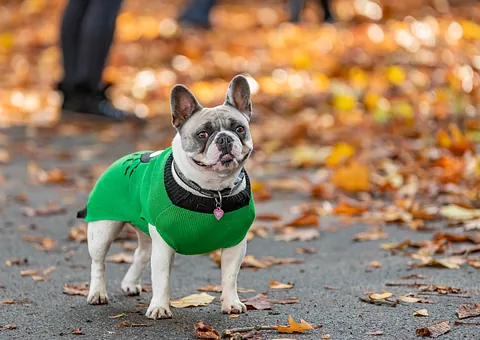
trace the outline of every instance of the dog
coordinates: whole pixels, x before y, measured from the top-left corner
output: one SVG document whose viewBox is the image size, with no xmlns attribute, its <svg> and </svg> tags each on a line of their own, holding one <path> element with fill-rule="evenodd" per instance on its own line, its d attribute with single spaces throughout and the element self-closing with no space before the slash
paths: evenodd
<svg viewBox="0 0 480 340">
<path fill-rule="evenodd" d="M 240 302 L 237 292 L 237 276 L 246 251 L 246 235 L 255 217 L 255 211 L 249 178 L 243 166 L 254 149 L 249 127 L 252 110 L 249 84 L 245 77 L 238 75 L 231 81 L 223 104 L 213 108 L 204 108 L 187 88 L 181 85 L 174 85 L 170 97 L 172 124 L 177 131 L 170 148 L 156 152 L 150 151 L 137 152 L 123 157 L 115 162 L 101 175 L 90 194 L 85 208 L 76 215 L 88 222 L 88 248 L 91 259 L 91 278 L 87 300 L 89 304 L 108 304 L 105 276 L 105 258 L 111 244 L 118 235 L 125 223 L 129 223 L 136 227 L 138 246 L 134 254 L 132 263 L 121 283 L 122 290 L 128 295 L 138 295 L 141 291 L 140 275 L 151 259 L 152 298 L 145 316 L 152 319 L 171 318 L 170 303 L 170 271 L 175 252 L 190 255 L 207 253 L 221 248 L 221 270 L 222 282 L 221 309 L 223 313 L 246 313 L 246 306 Z"/>
</svg>

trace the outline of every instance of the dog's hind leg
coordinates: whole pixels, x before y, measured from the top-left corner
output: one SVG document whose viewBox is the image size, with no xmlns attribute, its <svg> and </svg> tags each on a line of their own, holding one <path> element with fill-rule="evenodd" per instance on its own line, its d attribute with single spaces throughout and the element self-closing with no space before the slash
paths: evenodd
<svg viewBox="0 0 480 340">
<path fill-rule="evenodd" d="M 106 289 L 105 274 L 105 261 L 106 255 L 112 243 L 122 229 L 124 222 L 116 221 L 103 220 L 88 223 L 88 248 L 92 260 L 91 269 L 91 278 L 88 297 L 87 300 L 89 304 L 104 304 L 108 303 L 108 298 Z"/>
<path fill-rule="evenodd" d="M 151 254 L 151 238 L 146 234 L 138 229 L 136 229 L 138 240 L 138 246 L 136 250 L 133 257 L 133 261 L 121 283 L 121 287 L 124 293 L 128 295 L 139 295 L 141 291 L 141 276 L 143 271 L 148 264 Z"/>
</svg>

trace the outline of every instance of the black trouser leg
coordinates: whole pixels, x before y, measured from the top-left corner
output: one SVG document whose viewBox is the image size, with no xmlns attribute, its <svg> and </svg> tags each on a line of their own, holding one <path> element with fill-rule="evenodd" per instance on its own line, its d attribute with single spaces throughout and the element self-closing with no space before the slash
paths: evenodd
<svg viewBox="0 0 480 340">
<path fill-rule="evenodd" d="M 334 19 L 330 9 L 330 1 L 328 0 L 320 0 L 324 13 L 324 20 L 328 22 L 332 22 Z"/>
<path fill-rule="evenodd" d="M 210 27 L 209 16 L 211 11 L 216 4 L 216 0 L 193 0 L 185 9 L 179 18 L 180 21 L 184 21 L 191 24 L 206 28 Z"/>
<path fill-rule="evenodd" d="M 296 23 L 300 22 L 300 16 L 302 11 L 304 7 L 304 0 L 289 0 L 288 2 L 290 14 L 290 21 Z"/>
<path fill-rule="evenodd" d="M 79 41 L 83 18 L 89 3 L 89 0 L 70 0 L 64 10 L 64 12 L 61 26 L 60 43 L 62 52 L 64 73 L 63 86 L 65 89 L 72 88 L 76 85 L 76 68 L 79 51 Z"/>
<path fill-rule="evenodd" d="M 116 19 L 122 4 L 122 0 L 90 0 L 82 25 L 78 49 L 78 58 L 76 62 L 76 79 L 77 83 L 93 91 L 97 90 L 100 84 L 103 71 L 114 36 Z"/>
</svg>

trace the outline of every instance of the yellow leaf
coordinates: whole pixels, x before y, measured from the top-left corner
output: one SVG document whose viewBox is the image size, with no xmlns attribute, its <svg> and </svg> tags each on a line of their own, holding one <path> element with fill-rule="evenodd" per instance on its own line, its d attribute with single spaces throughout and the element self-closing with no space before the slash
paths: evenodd
<svg viewBox="0 0 480 340">
<path fill-rule="evenodd" d="M 401 302 L 412 303 L 416 303 L 420 301 L 420 299 L 412 297 L 404 296 L 399 296 L 398 295 L 397 300 L 403 301 Z"/>
<path fill-rule="evenodd" d="M 341 163 L 349 158 L 355 154 L 355 148 L 352 146 L 348 144 L 344 143 L 341 142 L 336 144 L 333 149 L 329 156 L 327 157 L 326 162 L 325 162 L 327 166 L 335 166 Z"/>
<path fill-rule="evenodd" d="M 278 281 L 272 280 L 269 281 L 270 288 L 275 289 L 290 289 L 294 287 L 294 284 L 286 284 Z"/>
<path fill-rule="evenodd" d="M 351 110 L 355 108 L 356 104 L 356 98 L 351 95 L 341 94 L 339 95 L 335 95 L 333 102 L 333 106 L 337 109 L 345 111 Z"/>
<path fill-rule="evenodd" d="M 341 167 L 335 171 L 332 177 L 332 181 L 334 185 L 341 189 L 348 191 L 354 192 L 363 191 L 369 191 L 370 187 L 370 174 L 368 168 L 362 165 L 355 161 L 352 161 L 349 165 Z"/>
<path fill-rule="evenodd" d="M 392 293 L 386 292 L 388 291 L 383 290 L 382 293 L 374 293 L 370 295 L 369 296 L 370 299 L 375 300 L 380 300 L 388 298 L 392 296 Z"/>
<path fill-rule="evenodd" d="M 413 312 L 413 315 L 416 316 L 428 316 L 429 314 L 428 315 L 428 310 L 426 309 L 423 309 Z"/>
<path fill-rule="evenodd" d="M 206 293 L 201 293 L 199 294 L 193 294 L 177 300 L 174 300 L 170 301 L 171 306 L 177 308 L 182 308 L 193 307 L 204 306 L 209 304 L 216 298 Z"/>
<path fill-rule="evenodd" d="M 289 326 L 274 326 L 272 327 L 276 328 L 279 333 L 301 333 L 307 330 L 314 330 L 313 326 L 302 319 L 300 320 L 300 324 L 295 322 L 290 314 L 288 318 Z"/>
<path fill-rule="evenodd" d="M 441 216 L 454 220 L 463 220 L 461 221 L 469 220 L 480 217 L 480 209 L 470 209 L 464 208 L 454 204 L 450 204 L 441 208 L 439 212 Z"/>
</svg>

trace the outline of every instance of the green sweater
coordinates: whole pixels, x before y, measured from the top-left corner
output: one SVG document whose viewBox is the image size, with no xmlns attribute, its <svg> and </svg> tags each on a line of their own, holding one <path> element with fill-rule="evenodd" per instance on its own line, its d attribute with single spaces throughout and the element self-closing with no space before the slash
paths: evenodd
<svg viewBox="0 0 480 340">
<path fill-rule="evenodd" d="M 148 151 L 134 153 L 123 157 L 111 165 L 100 177 L 90 195 L 85 210 L 79 212 L 78 217 L 84 217 L 87 222 L 102 220 L 113 220 L 129 222 L 145 233 L 149 234 L 148 224 L 154 225 L 167 244 L 177 252 L 185 255 L 202 254 L 218 249 L 235 246 L 243 240 L 255 217 L 255 208 L 248 177 L 245 173 L 246 189 L 236 195 L 223 197 L 222 208 L 225 213 L 219 221 L 213 214 L 216 204 L 213 198 L 197 196 L 182 188 L 174 179 L 172 173 L 173 157 L 171 147 L 162 152 L 153 154 Z"/>
</svg>

